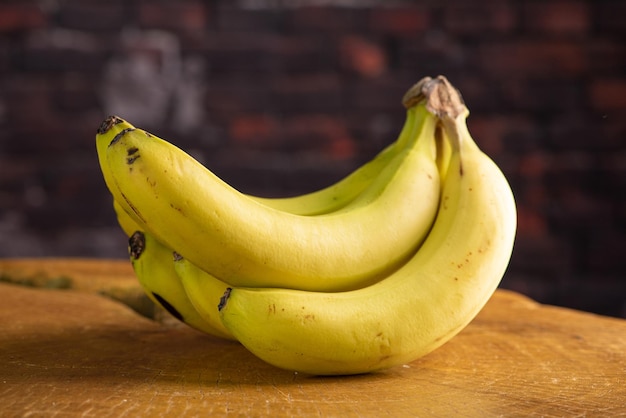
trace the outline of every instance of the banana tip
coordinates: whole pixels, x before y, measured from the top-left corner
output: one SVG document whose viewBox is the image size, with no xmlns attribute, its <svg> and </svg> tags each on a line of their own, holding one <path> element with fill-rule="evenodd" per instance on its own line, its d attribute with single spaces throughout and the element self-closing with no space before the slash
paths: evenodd
<svg viewBox="0 0 626 418">
<path fill-rule="evenodd" d="M 118 124 L 124 122 L 124 120 L 117 116 L 112 115 L 112 116 L 107 117 L 100 125 L 97 130 L 97 134 L 98 134 L 102 135 L 107 133 L 113 126 Z"/>
</svg>

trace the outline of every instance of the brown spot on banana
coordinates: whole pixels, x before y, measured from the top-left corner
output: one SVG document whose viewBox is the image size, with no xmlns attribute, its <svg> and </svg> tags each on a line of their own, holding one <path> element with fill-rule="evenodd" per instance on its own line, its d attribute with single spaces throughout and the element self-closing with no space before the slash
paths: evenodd
<svg viewBox="0 0 626 418">
<path fill-rule="evenodd" d="M 221 297 L 218 306 L 218 311 L 221 311 L 226 305 L 232 291 L 232 288 L 228 287 L 225 291 L 223 295 Z"/>
<path fill-rule="evenodd" d="M 97 134 L 98 134 L 102 135 L 107 133 L 112 127 L 120 123 L 124 122 L 124 120 L 116 116 L 111 116 L 107 117 L 100 125 L 97 130 Z"/>
<path fill-rule="evenodd" d="M 127 149 L 127 157 L 126 161 L 128 165 L 130 165 L 134 163 L 139 157 L 140 159 L 140 154 L 138 154 L 139 149 L 135 147 L 130 147 L 132 148 Z"/>
<path fill-rule="evenodd" d="M 448 210 L 448 206 L 447 204 L 450 197 L 448 195 L 444 195 L 443 197 L 442 195 L 441 201 L 442 209 L 444 210 Z"/>
<path fill-rule="evenodd" d="M 182 208 L 173 204 L 171 202 L 169 206 L 174 210 L 181 214 L 182 216 L 186 216 L 186 215 Z"/>
<path fill-rule="evenodd" d="M 124 135 L 137 129 L 133 127 L 129 127 L 124 129 L 115 135 L 114 137 L 109 144 L 109 146 L 111 146 L 118 142 Z"/>
<path fill-rule="evenodd" d="M 136 231 L 130 236 L 129 241 L 129 254 L 132 260 L 137 260 L 141 255 L 145 249 L 145 237 L 144 233 L 140 231 Z"/>
</svg>

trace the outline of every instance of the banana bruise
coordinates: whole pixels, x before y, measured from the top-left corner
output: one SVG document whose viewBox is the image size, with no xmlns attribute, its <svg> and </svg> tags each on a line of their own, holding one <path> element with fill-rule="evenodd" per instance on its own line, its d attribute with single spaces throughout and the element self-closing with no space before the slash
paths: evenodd
<svg viewBox="0 0 626 418">
<path fill-rule="evenodd" d="M 129 237 L 129 252 L 132 266 L 141 285 L 148 296 L 154 303 L 163 308 L 175 318 L 198 331 L 224 339 L 233 339 L 232 335 L 219 322 L 207 323 L 197 312 L 187 297 L 187 295 L 174 270 L 174 253 L 168 248 L 159 243 L 155 238 L 148 233 L 136 231 Z"/>
<path fill-rule="evenodd" d="M 449 340 L 459 332 L 477 315 L 496 289 L 506 270 L 512 251 L 516 228 L 516 211 L 514 197 L 506 179 L 494 162 L 481 152 L 467 131 L 465 113 L 442 114 L 443 126 L 452 143 L 452 153 L 444 183 L 439 213 L 431 232 L 422 246 L 405 265 L 374 285 L 349 292 L 327 293 L 279 289 L 232 288 L 226 291 L 220 302 L 220 314 L 225 327 L 246 347 L 261 359 L 280 368 L 318 375 L 339 375 L 371 372 L 407 363 L 429 353 Z"/>
<path fill-rule="evenodd" d="M 361 287 L 399 266 L 419 245 L 432 225 L 439 198 L 439 176 L 434 159 L 434 135 L 435 117 L 420 104 L 411 109 L 418 115 L 419 120 L 413 134 L 414 145 L 406 148 L 387 165 L 381 174 L 367 189 L 380 196 L 349 211 L 317 216 L 300 216 L 280 211 L 259 203 L 235 190 L 177 147 L 141 130 L 135 129 L 117 137 L 107 148 L 107 164 L 114 181 L 111 192 L 127 213 L 131 213 L 141 227 L 200 267 L 226 282 L 242 286 L 271 286 L 324 291 L 335 291 Z"/>
</svg>

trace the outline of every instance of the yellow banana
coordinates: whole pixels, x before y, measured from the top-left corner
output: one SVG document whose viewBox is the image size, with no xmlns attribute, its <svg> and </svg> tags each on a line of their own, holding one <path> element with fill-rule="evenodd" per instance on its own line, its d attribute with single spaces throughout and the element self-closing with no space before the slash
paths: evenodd
<svg viewBox="0 0 626 418">
<path fill-rule="evenodd" d="M 299 215 L 313 215 L 326 214 L 338 210 L 346 206 L 371 184 L 374 179 L 406 144 L 413 131 L 415 123 L 415 112 L 407 110 L 406 118 L 397 140 L 388 146 L 372 159 L 336 183 L 323 189 L 297 196 L 281 198 L 270 198 L 250 195 L 251 198 L 276 209 Z M 110 189 L 115 186 L 106 162 L 106 147 L 116 136 L 137 128 L 117 116 L 109 116 L 99 127 L 97 133 L 97 152 L 100 165 L 106 185 Z M 133 218 L 132 212 L 128 214 L 115 199 L 113 204 L 119 225 L 129 237 L 136 231 L 142 229 Z M 408 98 L 412 97 L 407 94 Z"/>
<path fill-rule="evenodd" d="M 121 206 L 118 202 L 114 200 L 113 202 L 113 206 L 117 219 L 119 225 L 124 232 L 129 238 L 137 231 L 141 231 L 143 232 L 141 228 L 125 210 Z"/>
<path fill-rule="evenodd" d="M 326 213 L 343 207 L 356 197 L 355 193 L 366 186 L 391 158 L 400 146 L 404 146 L 412 132 L 415 120 L 415 112 L 408 112 L 406 120 L 397 141 L 390 145 L 373 160 L 367 163 L 339 182 L 324 189 L 297 197 L 281 198 L 255 198 L 277 208 L 303 214 L 313 215 L 317 213 Z M 222 338 L 227 333 L 220 322 L 216 304 L 209 310 L 200 307 L 199 313 L 202 318 L 209 320 L 209 325 L 203 324 L 204 320 L 196 318 L 195 309 L 185 294 L 180 292 L 181 285 L 186 281 L 179 282 L 177 275 L 172 274 L 172 269 L 162 263 L 171 256 L 165 254 L 174 252 L 157 242 L 150 245 L 154 249 L 140 261 L 132 262 L 140 273 L 153 269 L 153 274 L 141 274 L 140 281 L 148 296 L 157 304 L 170 310 L 174 309 L 173 315 L 177 316 L 176 312 L 183 314 L 191 326 Z M 188 281 L 195 288 L 185 290 L 192 295 L 207 297 L 211 294 L 222 295 L 227 285 L 180 257 L 175 263 L 177 273 L 182 276 L 197 275 L 206 276 L 200 281 Z M 141 228 L 115 199 L 113 204 L 119 225 L 129 238 L 134 237 Z M 109 117 L 98 130 L 100 135 L 107 135 L 112 138 L 125 129 L 135 128 L 118 117 Z M 111 185 L 111 178 L 101 160 L 105 181 Z M 148 236 L 145 241 L 155 241 L 153 237 Z M 144 265 L 149 262 L 154 263 L 153 267 Z M 210 331 L 215 329 L 221 330 L 217 333 Z M 106 144 L 105 140 L 98 145 Z M 154 271 L 162 268 L 161 272 Z"/>
<path fill-rule="evenodd" d="M 180 149 L 142 130 L 122 130 L 108 146 L 98 145 L 99 149 L 106 149 L 106 165 L 112 180 L 111 192 L 126 212 L 130 213 L 142 228 L 198 266 L 230 284 L 246 286 L 271 286 L 326 291 L 336 291 L 364 286 L 403 263 L 417 248 L 430 228 L 438 205 L 440 188 L 438 170 L 434 160 L 434 133 L 436 117 L 426 110 L 427 99 L 407 110 L 415 113 L 417 121 L 408 145 L 391 161 L 369 187 L 358 196 L 365 204 L 356 206 L 351 210 L 317 216 L 298 216 L 271 208 L 236 191 Z M 108 138 L 100 135 L 97 141 L 102 142 Z"/>
<path fill-rule="evenodd" d="M 119 224 L 129 238 L 129 250 L 131 257 L 131 263 L 142 287 L 148 296 L 153 302 L 167 311 L 173 316 L 193 328 L 216 337 L 228 339 L 234 339 L 221 323 L 216 304 L 209 310 L 204 305 L 197 310 L 187 295 L 188 290 L 184 288 L 184 282 L 179 277 L 179 273 L 186 277 L 193 274 L 207 276 L 201 280 L 191 282 L 189 291 L 194 298 L 200 295 L 206 296 L 213 295 L 218 299 L 227 288 L 226 284 L 190 265 L 181 256 L 175 256 L 175 252 L 164 246 L 149 234 L 136 229 L 137 225 L 123 209 L 114 200 L 114 209 L 118 217 Z"/>
<path fill-rule="evenodd" d="M 129 250 L 131 263 L 140 283 L 148 296 L 152 299 L 154 303 L 162 307 L 177 319 L 193 328 L 207 334 L 222 338 L 233 339 L 229 331 L 228 332 L 218 320 L 208 324 L 198 313 L 188 299 L 184 289 L 178 278 L 174 269 L 174 253 L 169 249 L 161 244 L 148 233 L 138 231 L 130 235 L 129 244 Z"/>
<path fill-rule="evenodd" d="M 335 184 L 321 190 L 296 197 L 280 198 L 270 198 L 252 197 L 273 207 L 303 215 L 312 215 L 331 212 L 344 206 L 356 197 L 359 191 L 365 188 L 397 151 L 400 146 L 404 146 L 412 132 L 415 120 L 415 112 L 407 112 L 407 117 L 398 140 L 383 150 L 378 156 Z M 151 268 L 164 268 L 164 272 L 152 274 L 142 274 L 140 281 L 148 296 L 160 306 L 167 305 L 170 309 L 174 307 L 192 322 L 192 327 L 199 329 L 208 327 L 191 311 L 194 309 L 186 295 L 180 292 L 181 284 L 168 266 L 163 266 L 163 260 L 154 261 L 157 265 Z M 113 204 L 119 225 L 129 238 L 142 228 L 114 199 Z M 119 118 L 110 116 L 98 129 L 98 135 L 106 135 L 112 139 L 122 131 L 136 128 Z M 226 284 L 185 262 L 185 267 L 179 268 L 184 275 L 187 270 L 197 270 L 196 273 L 209 276 L 202 282 L 203 294 L 206 295 L 207 288 L 211 288 L 219 295 L 223 294 Z M 217 305 L 208 312 L 199 311 L 201 315 L 207 317 L 220 332 L 218 336 L 223 336 L 225 331 L 218 317 Z M 99 141 L 98 146 L 100 162 L 107 185 L 111 185 L 112 181 L 104 159 L 105 152 L 103 148 L 107 141 Z M 155 260 L 156 256 L 144 256 L 142 263 L 136 262 L 137 266 L 142 264 L 141 271 L 148 270 L 142 265 L 148 257 Z M 156 243 L 153 247 L 159 247 L 157 252 L 164 253 L 167 249 L 162 244 Z M 156 298 L 151 289 L 160 289 Z"/>
<path fill-rule="evenodd" d="M 174 260 L 174 269 L 181 284 L 184 289 L 187 296 L 187 300 L 200 316 L 204 322 L 215 328 L 225 329 L 220 318 L 218 307 L 219 299 L 230 286 L 206 272 L 200 269 L 182 257 L 179 257 Z M 230 339 L 234 339 L 230 333 Z M 211 300 L 213 303 L 206 303 Z"/>
<path fill-rule="evenodd" d="M 441 202 L 435 224 L 423 245 L 405 265 L 374 285 L 353 291 L 334 293 L 309 292 L 285 289 L 234 288 L 227 290 L 220 303 L 220 311 L 223 323 L 239 341 L 258 357 L 278 367 L 312 374 L 327 375 L 364 373 L 396 366 L 415 360 L 442 345 L 466 326 L 482 308 L 497 287 L 508 265 L 514 242 L 516 227 L 516 211 L 514 197 L 506 179 L 494 162 L 482 153 L 469 134 L 465 122 L 467 110 L 447 81 L 441 76 L 436 80 L 453 105 L 440 110 L 442 124 L 452 143 L 452 153 L 443 187 Z M 213 305 L 217 301 L 213 298 L 204 302 Z"/>
<path fill-rule="evenodd" d="M 316 215 L 328 213 L 343 207 L 360 194 L 403 147 L 412 133 L 415 121 L 415 113 L 407 111 L 407 115 L 403 126 L 396 141 L 389 145 L 376 155 L 373 159 L 362 165 L 341 180 L 323 189 L 297 196 L 278 198 L 270 198 L 250 195 L 251 198 L 276 209 L 300 215 Z M 114 187 L 110 172 L 106 163 L 106 149 L 117 135 L 122 135 L 126 132 L 136 129 L 133 125 L 116 116 L 109 116 L 100 126 L 97 131 L 97 150 L 100 166 L 108 189 Z"/>
<path fill-rule="evenodd" d="M 279 210 L 299 215 L 315 215 L 326 214 L 341 209 L 354 200 L 363 191 L 368 187 L 384 168 L 399 152 L 412 143 L 411 136 L 416 123 L 415 112 L 410 109 L 423 98 L 422 86 L 430 79 L 428 77 L 421 80 L 409 89 L 403 97 L 402 102 L 407 111 L 406 119 L 397 139 L 377 154 L 375 158 L 361 166 L 346 177 L 334 184 L 317 191 L 293 197 L 277 198 L 253 197 L 258 201 Z"/>
<path fill-rule="evenodd" d="M 398 145 L 402 137 L 411 133 L 414 116 L 413 112 L 408 112 L 405 126 L 402 130 L 399 139 L 385 148 L 370 161 L 362 165 L 345 177 L 332 185 L 316 191 L 296 196 L 280 198 L 271 198 L 256 196 L 250 196 L 256 201 L 278 210 L 298 215 L 312 216 L 330 213 L 342 208 L 348 204 L 373 182 L 376 177 L 400 150 Z"/>
</svg>

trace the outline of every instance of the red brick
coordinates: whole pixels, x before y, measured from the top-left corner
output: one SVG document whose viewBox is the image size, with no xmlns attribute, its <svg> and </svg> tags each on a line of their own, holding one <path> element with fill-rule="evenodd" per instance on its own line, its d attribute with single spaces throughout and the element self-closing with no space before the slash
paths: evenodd
<svg viewBox="0 0 626 418">
<path fill-rule="evenodd" d="M 236 117 L 231 123 L 229 129 L 230 138 L 237 143 L 241 143 L 247 146 L 271 146 L 275 144 L 275 140 L 279 131 L 279 122 L 274 118 L 266 114 L 254 114 L 250 115 L 244 115 Z"/>
<path fill-rule="evenodd" d="M 270 97 L 270 93 L 267 88 L 267 78 L 259 76 L 254 78 L 243 76 L 221 76 L 215 75 L 208 81 L 204 103 L 211 116 L 212 121 L 219 114 L 248 113 L 259 113 L 273 105 Z"/>
<path fill-rule="evenodd" d="M 65 28 L 84 30 L 89 32 L 100 31 L 119 31 L 127 24 L 128 14 L 127 5 L 125 0 L 111 0 L 104 2 L 95 2 L 91 1 L 79 2 L 67 2 L 64 6 L 55 11 L 55 17 L 59 25 Z"/>
<path fill-rule="evenodd" d="M 612 201 L 607 197 L 594 195 L 595 190 L 588 189 L 601 187 L 599 183 L 592 184 L 590 180 L 592 174 L 588 171 L 581 171 L 561 169 L 557 173 L 555 169 L 549 177 L 557 177 L 555 184 L 548 186 L 552 193 L 551 200 L 558 215 L 550 221 L 556 228 L 570 228 L 574 226 L 583 229 L 589 229 L 593 231 L 610 230 L 615 221 L 612 215 Z"/>
<path fill-rule="evenodd" d="M 318 35 L 323 34 L 351 33 L 365 29 L 362 9 L 356 8 L 341 8 L 317 6 L 304 6 L 295 8 L 291 12 L 287 25 L 290 29 L 296 33 L 307 32 L 314 32 Z"/>
<path fill-rule="evenodd" d="M 376 77 L 381 75 L 387 70 L 387 58 L 385 54 L 385 50 L 380 45 L 357 36 L 346 36 L 340 42 L 339 46 L 341 61 L 344 67 L 362 76 L 370 78 Z"/>
<path fill-rule="evenodd" d="M 417 34 L 426 31 L 431 25 L 431 11 L 425 7 L 424 8 L 412 7 L 391 7 L 387 8 L 379 8 L 372 11 L 370 19 L 370 26 L 372 30 L 388 34 L 400 35 L 404 36 Z"/>
<path fill-rule="evenodd" d="M 500 92 L 502 101 L 507 107 L 522 111 L 539 112 L 567 111 L 580 108 L 585 99 L 584 96 L 584 87 L 577 78 L 565 78 L 537 76 L 530 78 L 520 78 L 504 83 L 500 86 Z"/>
<path fill-rule="evenodd" d="M 283 146 L 288 148 L 295 147 L 301 150 L 312 150 L 320 152 L 331 158 L 338 159 L 348 159 L 354 157 L 356 150 L 356 143 L 348 129 L 344 121 L 334 117 L 322 114 L 306 114 L 292 117 L 282 125 Z"/>
<path fill-rule="evenodd" d="M 547 234 L 547 224 L 545 233 L 540 232 L 543 217 L 541 213 L 532 213 L 522 206 L 518 204 L 518 227 L 515 245 L 509 271 L 525 274 L 533 278 L 541 278 L 540 282 L 555 281 L 567 276 L 572 271 L 572 254 L 570 241 Z M 535 226 L 528 225 L 537 222 Z M 534 217 L 534 220 L 527 220 Z M 534 229 L 539 226 L 539 230 Z"/>
<path fill-rule="evenodd" d="M 591 24 L 591 14 L 587 2 L 582 1 L 560 0 L 554 1 L 547 1 L 527 3 L 524 6 L 524 20 L 527 26 L 530 30 L 548 34 L 561 35 L 585 34 L 589 31 Z"/>
<path fill-rule="evenodd" d="M 145 1 L 139 4 L 138 15 L 138 21 L 141 26 L 149 28 L 154 28 L 189 31 L 197 31 L 202 30 L 207 26 L 208 20 L 208 12 L 206 6 L 202 3 L 198 1 L 162 2 L 151 2 Z"/>
<path fill-rule="evenodd" d="M 524 238 L 540 238 L 545 236 L 548 230 L 546 220 L 542 213 L 524 206 L 518 206 L 517 210 L 518 226 L 518 235 Z"/>
<path fill-rule="evenodd" d="M 622 35 L 626 34 L 626 26 L 624 23 L 624 16 L 626 16 L 626 3 L 622 0 L 606 0 L 602 1 L 597 1 L 593 2 L 595 11 L 594 16 L 594 26 L 601 35 Z"/>
<path fill-rule="evenodd" d="M 455 33 L 466 34 L 484 35 L 486 33 L 510 33 L 516 28 L 518 24 L 515 12 L 510 3 L 492 4 L 492 2 L 480 3 L 452 4 L 444 9 L 444 24 L 445 28 Z"/>
<path fill-rule="evenodd" d="M 9 32 L 27 30 L 38 28 L 45 26 L 47 22 L 47 18 L 41 8 L 36 4 L 26 4 L 12 3 L 10 4 L 4 4 L 0 5 L 0 32 Z"/>
<path fill-rule="evenodd" d="M 616 110 L 606 113 L 590 112 L 588 105 L 581 105 L 576 111 L 563 113 L 551 118 L 543 123 L 546 134 L 544 145 L 554 152 L 576 151 L 583 155 L 591 156 L 595 154 L 610 155 L 614 152 L 619 152 L 624 149 L 624 139 L 626 135 L 626 124 L 622 121 L 626 120 L 626 106 L 621 112 Z M 580 165 L 584 160 L 578 156 L 575 160 Z M 564 160 L 563 156 L 559 161 Z"/>
<path fill-rule="evenodd" d="M 484 43 L 478 47 L 477 54 L 479 67 L 488 74 L 505 77 L 534 76 L 570 77 L 583 75 L 587 68 L 587 64 L 584 46 L 577 42 L 534 40 L 519 40 L 521 41 Z"/>
<path fill-rule="evenodd" d="M 515 115 L 479 115 L 473 116 L 471 113 L 468 122 L 468 128 L 472 136 L 483 151 L 493 158 L 511 152 L 511 149 L 532 149 L 536 145 L 531 141 L 536 135 L 532 121 L 526 117 Z"/>
<path fill-rule="evenodd" d="M 589 87 L 589 94 L 592 107 L 597 110 L 602 111 L 620 109 L 626 109 L 626 79 L 601 79 L 592 81 Z"/>
<path fill-rule="evenodd" d="M 288 112 L 330 112 L 339 111 L 344 108 L 344 92 L 342 88 L 342 81 L 338 73 L 318 73 L 314 72 L 309 74 L 286 76 L 277 78 L 271 82 L 269 86 L 274 103 L 281 111 Z"/>
<path fill-rule="evenodd" d="M 589 73 L 596 73 L 601 72 L 605 74 L 610 74 L 618 70 L 626 67 L 626 44 L 616 39 L 611 39 L 607 37 L 595 40 L 590 40 L 587 44 L 587 58 L 589 65 Z"/>
<path fill-rule="evenodd" d="M 503 129 L 506 125 L 501 122 L 502 121 L 493 120 L 493 118 L 481 117 L 470 117 L 468 120 L 468 128 L 472 136 L 483 151 L 488 155 L 494 155 L 502 153 L 503 149 L 502 135 Z"/>
<path fill-rule="evenodd" d="M 551 161 L 545 153 L 539 152 L 533 152 L 519 157 L 519 168 L 518 166 L 519 175 L 528 180 L 540 180 L 545 176 L 548 169 L 550 167 Z"/>
</svg>

